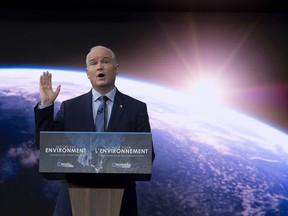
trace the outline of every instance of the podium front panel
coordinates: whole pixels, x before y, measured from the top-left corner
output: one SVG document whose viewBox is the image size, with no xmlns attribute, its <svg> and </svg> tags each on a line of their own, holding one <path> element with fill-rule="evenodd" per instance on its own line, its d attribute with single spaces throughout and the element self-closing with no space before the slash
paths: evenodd
<svg viewBox="0 0 288 216">
<path fill-rule="evenodd" d="M 40 131 L 40 145 L 39 168 L 39 173 L 57 173 L 87 173 L 122 174 L 151 174 L 152 158 L 152 137 L 151 133 L 95 132 L 56 132 Z"/>
</svg>

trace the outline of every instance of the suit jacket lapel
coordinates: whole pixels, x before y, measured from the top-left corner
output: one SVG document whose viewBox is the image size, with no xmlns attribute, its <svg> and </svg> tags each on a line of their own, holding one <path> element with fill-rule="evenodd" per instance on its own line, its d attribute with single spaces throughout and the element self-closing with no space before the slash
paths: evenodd
<svg viewBox="0 0 288 216">
<path fill-rule="evenodd" d="M 83 103 L 81 106 L 82 111 L 83 119 L 87 119 L 87 121 L 85 121 L 85 127 L 82 128 L 86 128 L 90 131 L 94 131 L 95 129 L 93 115 L 92 108 L 93 110 L 92 103 L 92 91 L 91 91 L 87 93 L 84 98 Z"/>
<path fill-rule="evenodd" d="M 123 97 L 123 94 L 117 90 L 115 95 L 114 102 L 111 115 L 110 118 L 108 126 L 107 131 L 113 132 L 115 129 L 122 115 L 124 110 L 125 110 L 126 105 L 125 101 L 125 97 Z"/>
</svg>

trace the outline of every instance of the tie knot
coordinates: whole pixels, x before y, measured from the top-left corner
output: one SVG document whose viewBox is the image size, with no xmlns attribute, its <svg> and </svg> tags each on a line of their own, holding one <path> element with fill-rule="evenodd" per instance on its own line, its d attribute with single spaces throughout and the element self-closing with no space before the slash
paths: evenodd
<svg viewBox="0 0 288 216">
<path fill-rule="evenodd" d="M 106 102 L 108 99 L 108 98 L 105 94 L 104 96 L 100 96 L 99 99 L 101 101 L 102 101 Z"/>
</svg>

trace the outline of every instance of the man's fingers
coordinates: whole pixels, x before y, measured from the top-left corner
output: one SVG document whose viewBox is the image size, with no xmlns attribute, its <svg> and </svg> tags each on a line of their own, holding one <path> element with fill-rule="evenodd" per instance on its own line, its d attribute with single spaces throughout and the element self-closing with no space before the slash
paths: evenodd
<svg viewBox="0 0 288 216">
<path fill-rule="evenodd" d="M 52 85 L 52 74 L 47 71 L 45 71 L 40 77 L 40 85 L 45 86 L 47 85 L 50 86 Z"/>
<path fill-rule="evenodd" d="M 52 74 L 47 71 L 48 75 L 47 82 L 49 83 L 46 83 L 50 86 L 52 86 Z"/>
<path fill-rule="evenodd" d="M 61 88 L 61 85 L 58 85 L 55 91 L 56 95 L 58 96 L 60 92 Z"/>
<path fill-rule="evenodd" d="M 43 73 L 44 83 L 44 85 L 46 85 L 50 86 L 52 82 L 51 79 L 52 81 L 52 74 L 51 74 L 47 71 Z"/>
</svg>

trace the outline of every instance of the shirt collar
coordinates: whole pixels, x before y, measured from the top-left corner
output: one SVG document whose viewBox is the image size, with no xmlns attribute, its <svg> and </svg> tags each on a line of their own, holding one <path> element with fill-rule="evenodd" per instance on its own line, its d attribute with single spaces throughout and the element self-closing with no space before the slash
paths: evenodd
<svg viewBox="0 0 288 216">
<path fill-rule="evenodd" d="M 106 94 L 105 94 L 109 99 L 110 101 L 114 102 L 114 100 L 116 92 L 116 87 L 114 87 L 111 91 Z M 92 100 L 95 101 L 101 96 L 103 95 L 98 92 L 93 88 L 92 89 Z"/>
</svg>

